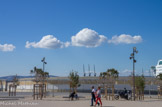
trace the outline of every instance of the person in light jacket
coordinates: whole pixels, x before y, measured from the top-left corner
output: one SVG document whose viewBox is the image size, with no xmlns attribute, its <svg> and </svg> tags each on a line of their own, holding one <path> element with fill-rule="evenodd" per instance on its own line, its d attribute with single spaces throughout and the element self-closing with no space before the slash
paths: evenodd
<svg viewBox="0 0 162 107">
<path fill-rule="evenodd" d="M 96 106 L 99 100 L 101 107 L 102 107 L 101 94 L 101 87 L 98 87 L 98 89 L 96 93 L 96 100 L 95 107 L 96 107 Z"/>
</svg>

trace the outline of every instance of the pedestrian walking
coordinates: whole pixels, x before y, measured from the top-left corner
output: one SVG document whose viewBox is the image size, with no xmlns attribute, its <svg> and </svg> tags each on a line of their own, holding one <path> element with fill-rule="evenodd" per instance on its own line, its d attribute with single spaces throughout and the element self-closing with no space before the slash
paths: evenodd
<svg viewBox="0 0 162 107">
<path fill-rule="evenodd" d="M 102 107 L 101 94 L 101 87 L 98 87 L 98 89 L 96 93 L 96 100 L 95 107 L 96 107 L 96 106 L 99 100 L 101 107 Z"/>
<path fill-rule="evenodd" d="M 96 96 L 95 98 L 96 89 L 95 91 L 94 86 L 92 86 L 91 97 L 91 105 L 89 106 L 93 106 L 93 102 L 96 102 Z"/>
</svg>

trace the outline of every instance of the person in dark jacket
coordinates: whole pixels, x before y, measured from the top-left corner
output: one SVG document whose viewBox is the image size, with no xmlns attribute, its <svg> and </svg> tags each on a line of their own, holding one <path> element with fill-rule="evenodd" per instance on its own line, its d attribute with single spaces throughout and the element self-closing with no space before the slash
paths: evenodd
<svg viewBox="0 0 162 107">
<path fill-rule="evenodd" d="M 75 95 L 75 91 L 73 92 L 69 95 L 69 99 L 70 97 L 72 101 Z"/>
<path fill-rule="evenodd" d="M 95 98 L 96 90 L 95 91 L 94 86 L 92 86 L 91 97 L 91 106 L 93 106 L 93 102 L 96 102 L 96 96 Z M 99 106 L 99 103 L 98 104 Z"/>
</svg>

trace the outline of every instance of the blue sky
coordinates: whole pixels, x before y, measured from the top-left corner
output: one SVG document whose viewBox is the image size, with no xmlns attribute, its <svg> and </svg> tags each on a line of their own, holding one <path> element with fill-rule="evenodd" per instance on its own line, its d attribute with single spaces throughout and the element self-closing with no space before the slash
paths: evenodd
<svg viewBox="0 0 162 107">
<path fill-rule="evenodd" d="M 105 71 L 109 68 L 116 68 L 120 73 L 120 75 L 130 75 L 130 71 L 132 70 L 132 62 L 129 57 L 133 47 L 136 46 L 139 52 L 136 56 L 137 61 L 136 66 L 136 73 L 141 75 L 142 67 L 146 76 L 151 65 L 156 65 L 158 60 L 162 58 L 161 42 L 162 38 L 162 0 L 88 0 L 13 0 L 0 0 L 0 76 L 19 74 L 17 75 L 29 75 L 30 70 L 35 66 L 42 68 L 41 58 L 46 57 L 47 64 L 45 69 L 52 75 L 63 76 L 67 76 L 72 69 L 78 71 L 81 76 L 83 75 L 82 68 L 83 64 L 85 65 L 85 69 L 88 70 L 88 64 L 90 64 L 92 70 L 94 64 L 95 64 L 97 73 Z"/>
</svg>

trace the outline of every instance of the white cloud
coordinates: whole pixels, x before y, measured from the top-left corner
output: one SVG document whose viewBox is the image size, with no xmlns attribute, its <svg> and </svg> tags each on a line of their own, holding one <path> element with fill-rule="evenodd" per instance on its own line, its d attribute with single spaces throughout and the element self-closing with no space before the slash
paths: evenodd
<svg viewBox="0 0 162 107">
<path fill-rule="evenodd" d="M 132 70 L 125 69 L 118 74 L 121 76 L 130 76 L 132 74 Z"/>
<path fill-rule="evenodd" d="M 89 48 L 92 47 L 97 47 L 102 43 L 108 39 L 103 35 L 99 35 L 96 31 L 86 28 L 85 28 L 83 29 L 74 36 L 71 37 L 71 40 L 72 46 L 81 46 Z"/>
<path fill-rule="evenodd" d="M 72 44 L 69 42 L 65 42 L 64 45 L 66 47 L 68 47 Z"/>
<path fill-rule="evenodd" d="M 113 36 L 111 40 L 108 40 L 108 43 L 119 44 L 136 44 L 142 42 L 142 37 L 138 35 L 133 36 L 124 34 L 119 35 L 121 36 Z"/>
<path fill-rule="evenodd" d="M 39 42 L 31 42 L 27 41 L 26 44 L 26 46 L 24 47 L 28 48 L 32 47 L 36 48 L 40 48 L 53 49 L 62 48 L 67 47 L 71 44 L 69 42 L 63 43 L 65 42 L 62 42 L 52 35 L 47 35 L 43 37 L 42 38 Z"/>
<path fill-rule="evenodd" d="M 3 52 L 12 51 L 16 48 L 14 45 L 10 44 L 6 44 L 2 45 L 0 43 L 0 51 L 5 51 Z"/>
</svg>

